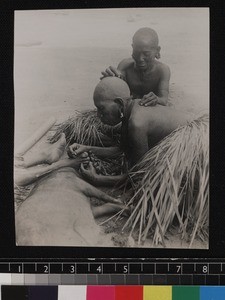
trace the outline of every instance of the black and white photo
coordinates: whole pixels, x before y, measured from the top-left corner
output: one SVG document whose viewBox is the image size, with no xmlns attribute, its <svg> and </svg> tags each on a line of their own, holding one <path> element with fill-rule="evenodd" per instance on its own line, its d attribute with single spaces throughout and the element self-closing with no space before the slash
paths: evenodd
<svg viewBox="0 0 225 300">
<path fill-rule="evenodd" d="M 14 165 L 14 189 L 16 244 L 22 246 L 110 247 L 209 249 L 209 231 L 209 8 L 123 8 L 117 9 L 97 9 L 39 10 L 15 11 L 14 42 L 14 81 L 15 103 Z"/>
</svg>

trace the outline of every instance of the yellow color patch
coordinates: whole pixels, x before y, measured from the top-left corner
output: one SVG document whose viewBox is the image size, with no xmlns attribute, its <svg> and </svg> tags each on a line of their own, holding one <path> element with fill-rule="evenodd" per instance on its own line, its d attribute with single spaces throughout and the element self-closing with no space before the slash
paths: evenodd
<svg viewBox="0 0 225 300">
<path fill-rule="evenodd" d="M 144 290 L 143 293 L 144 295 L 143 300 L 172 300 L 172 286 L 144 286 Z"/>
</svg>

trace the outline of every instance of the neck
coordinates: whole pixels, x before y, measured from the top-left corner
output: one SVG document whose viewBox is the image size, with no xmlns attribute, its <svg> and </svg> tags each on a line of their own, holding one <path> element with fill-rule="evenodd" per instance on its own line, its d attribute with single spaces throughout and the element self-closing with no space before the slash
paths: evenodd
<svg viewBox="0 0 225 300">
<path fill-rule="evenodd" d="M 154 61 L 146 67 L 147 68 L 143 70 L 136 67 L 136 69 L 140 75 L 141 76 L 143 77 L 144 76 L 153 70 L 155 66 L 155 61 Z"/>
<path fill-rule="evenodd" d="M 131 97 L 124 99 L 124 112 L 123 110 L 124 115 L 123 120 L 126 121 L 124 120 L 128 121 L 130 117 L 131 113 L 134 103 L 134 102 Z"/>
</svg>

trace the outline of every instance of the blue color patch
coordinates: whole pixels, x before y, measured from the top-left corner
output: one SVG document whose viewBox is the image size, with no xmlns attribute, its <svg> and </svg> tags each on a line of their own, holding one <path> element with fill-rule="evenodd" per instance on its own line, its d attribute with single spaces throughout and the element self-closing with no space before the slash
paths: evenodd
<svg viewBox="0 0 225 300">
<path fill-rule="evenodd" d="M 200 289 L 200 300 L 225 300 L 225 287 L 223 286 L 201 286 Z"/>
</svg>

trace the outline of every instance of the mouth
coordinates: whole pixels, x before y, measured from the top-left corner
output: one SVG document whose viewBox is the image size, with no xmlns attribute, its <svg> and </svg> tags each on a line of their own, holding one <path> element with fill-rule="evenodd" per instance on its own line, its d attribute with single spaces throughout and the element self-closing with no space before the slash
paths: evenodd
<svg viewBox="0 0 225 300">
<path fill-rule="evenodd" d="M 145 68 L 146 66 L 146 64 L 142 63 L 140 64 L 136 64 L 136 67 L 142 69 L 140 68 Z"/>
</svg>

